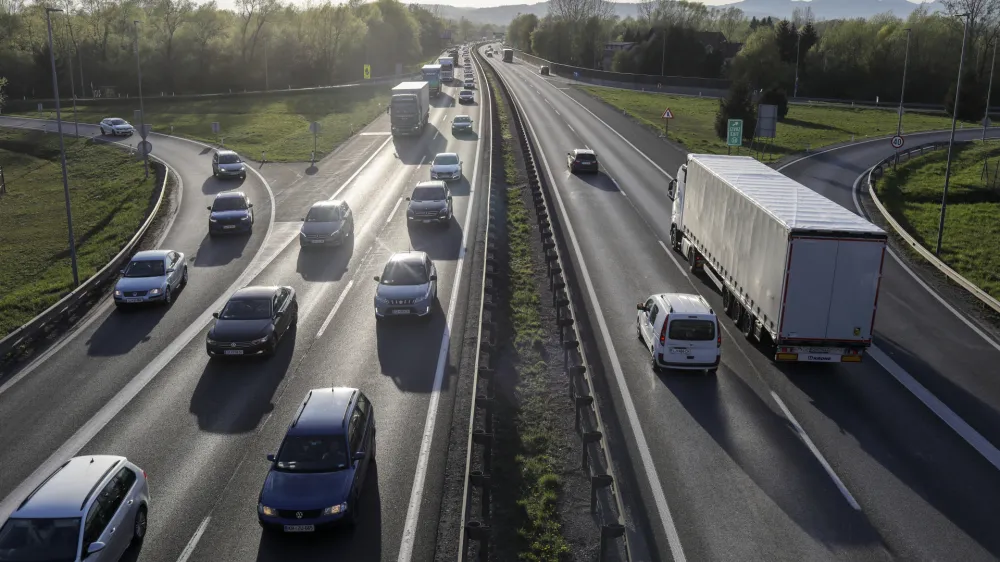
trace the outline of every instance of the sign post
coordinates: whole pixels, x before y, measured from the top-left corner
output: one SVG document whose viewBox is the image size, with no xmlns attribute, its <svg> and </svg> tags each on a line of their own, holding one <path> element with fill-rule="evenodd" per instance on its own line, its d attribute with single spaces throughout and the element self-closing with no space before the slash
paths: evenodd
<svg viewBox="0 0 1000 562">
<path fill-rule="evenodd" d="M 315 156 L 317 149 L 317 141 L 318 135 L 320 131 L 320 123 L 317 121 L 312 121 L 309 126 L 309 130 L 313 133 L 314 137 L 314 148 L 311 160 L 312 163 L 315 163 Z"/>
<path fill-rule="evenodd" d="M 218 141 L 218 137 L 221 131 L 221 127 L 219 122 L 211 122 L 211 127 L 213 134 L 215 134 L 217 138 L 217 143 Z"/>
<path fill-rule="evenodd" d="M 730 154 L 733 146 L 738 147 L 742 145 L 743 127 L 743 119 L 729 119 L 727 127 L 727 146 Z"/>
<path fill-rule="evenodd" d="M 669 121 L 673 119 L 674 116 L 670 108 L 666 108 L 664 112 L 661 117 L 664 121 L 664 137 L 666 138 L 668 135 L 668 129 Z"/>
</svg>

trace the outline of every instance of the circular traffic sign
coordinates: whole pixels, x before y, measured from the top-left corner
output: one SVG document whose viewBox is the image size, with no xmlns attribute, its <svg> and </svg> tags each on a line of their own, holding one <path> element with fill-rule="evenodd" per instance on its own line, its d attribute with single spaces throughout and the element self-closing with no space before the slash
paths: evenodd
<svg viewBox="0 0 1000 562">
<path fill-rule="evenodd" d="M 896 136 L 892 137 L 891 142 L 892 147 L 897 148 L 901 148 L 904 144 L 904 140 L 902 136 Z"/>
<path fill-rule="evenodd" d="M 137 149 L 140 154 L 145 155 L 151 153 L 153 148 L 151 142 L 144 140 L 137 144 Z"/>
</svg>

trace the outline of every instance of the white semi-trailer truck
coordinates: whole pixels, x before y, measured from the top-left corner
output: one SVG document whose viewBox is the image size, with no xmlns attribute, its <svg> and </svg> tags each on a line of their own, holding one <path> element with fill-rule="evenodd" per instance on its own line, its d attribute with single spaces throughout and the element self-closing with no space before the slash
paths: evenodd
<svg viewBox="0 0 1000 562">
<path fill-rule="evenodd" d="M 743 156 L 690 154 L 668 187 L 668 195 L 673 201 L 671 245 L 685 257 L 693 274 L 707 269 L 721 284 L 724 308 L 746 337 L 773 347 L 775 361 L 824 362 L 859 362 L 871 342 L 887 236 L 883 230 L 834 202 L 752 158 Z"/>
<path fill-rule="evenodd" d="M 422 133 L 429 119 L 429 82 L 418 82 L 414 81 L 401 83 L 391 89 L 390 106 L 390 118 L 391 132 L 393 136 L 402 135 L 418 135 Z"/>
</svg>

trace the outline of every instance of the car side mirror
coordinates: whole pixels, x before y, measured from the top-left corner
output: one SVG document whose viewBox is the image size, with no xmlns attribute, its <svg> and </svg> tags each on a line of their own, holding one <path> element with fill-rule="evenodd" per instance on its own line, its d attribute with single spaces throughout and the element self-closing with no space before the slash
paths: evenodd
<svg viewBox="0 0 1000 562">
<path fill-rule="evenodd" d="M 637 303 L 636 308 L 638 309 L 636 310 L 644 311 L 646 310 L 645 305 L 642 303 Z"/>
<path fill-rule="evenodd" d="M 437 280 L 437 276 L 435 275 L 430 275 L 429 280 L 431 281 L 435 281 Z"/>
<path fill-rule="evenodd" d="M 252 208 L 254 206 L 253 203 L 249 203 L 248 206 L 248 208 Z"/>
<path fill-rule="evenodd" d="M 449 201 L 453 201 L 451 200 L 453 199 L 451 195 L 447 196 L 447 200 Z"/>
<path fill-rule="evenodd" d="M 266 460 L 273 463 L 274 461 L 275 463 L 275 458 L 276 458 L 274 454 L 269 453 L 269 454 L 266 455 Z"/>
<path fill-rule="evenodd" d="M 279 318 L 285 314 L 281 311 L 277 311 L 274 316 L 277 318 Z"/>
<path fill-rule="evenodd" d="M 87 555 L 94 554 L 101 551 L 105 549 L 106 543 L 98 541 L 89 544 L 87 548 Z"/>
<path fill-rule="evenodd" d="M 205 207 L 207 208 L 207 210 L 211 211 L 212 209 L 212 207 L 210 206 Z"/>
<path fill-rule="evenodd" d="M 378 276 L 374 276 L 374 281 L 379 282 L 380 282 L 380 277 Z"/>
<path fill-rule="evenodd" d="M 120 274 L 124 275 L 125 273 L 125 269 L 120 269 L 119 272 Z"/>
<path fill-rule="evenodd" d="M 411 198 L 410 197 L 406 197 L 405 200 L 407 201 L 411 201 Z"/>
<path fill-rule="evenodd" d="M 213 318 L 214 318 L 218 319 L 220 316 L 219 312 L 213 312 L 212 314 Z"/>
<path fill-rule="evenodd" d="M 174 268 L 170 268 L 166 270 L 166 273 L 169 274 L 174 273 L 176 270 Z"/>
<path fill-rule="evenodd" d="M 365 456 L 365 452 L 364 451 L 360 451 L 355 453 L 352 457 L 354 461 L 359 461 L 363 460 Z"/>
<path fill-rule="evenodd" d="M 674 200 L 676 196 L 676 192 L 677 180 L 675 179 L 670 181 L 668 185 L 668 190 L 667 195 L 670 200 Z"/>
</svg>

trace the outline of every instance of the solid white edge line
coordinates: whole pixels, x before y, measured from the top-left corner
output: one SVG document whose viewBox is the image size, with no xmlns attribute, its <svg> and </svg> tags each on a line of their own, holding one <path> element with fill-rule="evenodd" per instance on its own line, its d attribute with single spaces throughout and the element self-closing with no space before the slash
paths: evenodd
<svg viewBox="0 0 1000 562">
<path fill-rule="evenodd" d="M 584 258 L 568 213 L 565 206 L 559 189 L 551 189 L 554 194 L 581 272 L 582 277 L 606 348 L 618 388 L 622 396 L 627 416 L 628 422 L 640 454 L 640 463 L 648 481 L 658 513 L 659 512 L 672 557 L 674 562 L 686 562 L 686 557 L 683 550 L 678 533 L 654 464 L 644 432 L 641 425 L 603 314 Z M 555 179 L 543 150 L 538 152 L 539 156 L 552 185 L 556 186 Z M 525 118 L 524 122 L 534 138 L 538 138 L 530 121 Z M 515 104 L 523 108 L 512 91 L 511 96 Z"/>
<path fill-rule="evenodd" d="M 483 151 L 481 146 L 477 143 L 473 174 L 470 184 L 470 192 L 463 232 L 463 237 L 454 277 L 445 327 L 440 347 L 437 365 L 421 440 L 421 444 L 403 531 L 401 536 L 398 562 L 410 562 L 412 558 L 428 466 L 444 374 L 447 365 L 452 326 L 457 305 L 457 301 L 469 236 L 471 220 L 475 212 L 475 197 L 480 159 Z M 477 136 L 481 141 L 484 118 L 480 115 Z M 477 70 L 485 84 L 485 72 L 477 65 Z M 490 138 L 490 153 L 492 153 L 492 136 Z M 493 96 L 487 87 L 488 98 Z M 492 107 L 490 102 L 483 107 Z"/>
<path fill-rule="evenodd" d="M 187 562 L 187 561 L 193 553 L 197 545 L 205 531 L 211 519 L 210 515 L 204 518 L 181 553 L 176 562 Z"/>
<path fill-rule="evenodd" d="M 797 420 L 776 393 L 772 390 L 770 393 L 773 399 L 778 405 L 785 416 L 793 426 L 797 434 L 821 465 L 851 507 L 857 511 L 861 511 L 861 507 L 850 492 L 812 441 Z"/>
<path fill-rule="evenodd" d="M 403 197 L 399 197 L 396 202 L 389 214 L 383 226 L 388 226 L 391 222 L 396 212 L 404 199 Z"/>
<path fill-rule="evenodd" d="M 354 283 L 353 279 L 348 282 L 348 283 L 336 302 L 334 306 L 321 326 L 316 335 L 317 339 L 321 337 L 331 322 L 334 316 L 344 301 L 347 295 Z"/>
</svg>

